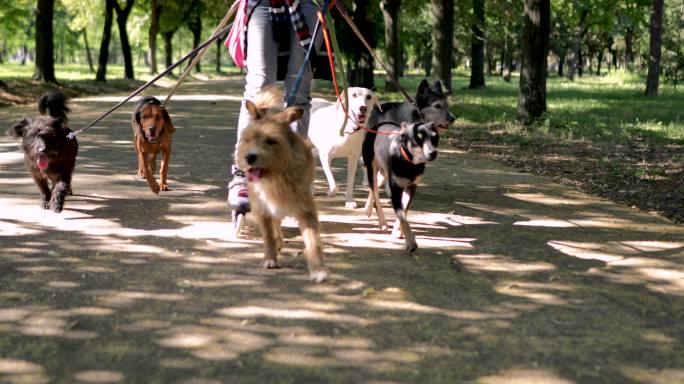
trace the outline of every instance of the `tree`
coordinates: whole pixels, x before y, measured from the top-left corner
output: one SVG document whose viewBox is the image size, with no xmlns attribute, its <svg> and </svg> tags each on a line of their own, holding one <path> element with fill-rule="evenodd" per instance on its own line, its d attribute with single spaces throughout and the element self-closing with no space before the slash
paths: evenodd
<svg viewBox="0 0 684 384">
<path fill-rule="evenodd" d="M 397 78 L 400 71 L 400 63 L 401 57 L 399 47 L 398 33 L 399 31 L 398 25 L 400 0 L 382 0 L 381 5 L 385 27 L 385 40 L 387 60 L 390 71 L 386 76 L 385 85 L 385 90 L 393 92 L 398 90 L 395 84 L 392 80 L 392 77 Z"/>
<path fill-rule="evenodd" d="M 433 20 L 433 44 L 432 65 L 434 69 L 434 77 L 442 82 L 446 89 L 446 93 L 451 93 L 452 88 L 451 86 L 453 61 L 454 9 L 454 0 L 431 0 L 432 4 Z"/>
<path fill-rule="evenodd" d="M 646 96 L 657 96 L 658 92 L 660 69 L 662 39 L 663 15 L 663 6 L 664 0 L 653 0 L 651 12 L 650 37 L 650 52 L 648 64 L 648 68 L 647 81 L 645 93 Z"/>
<path fill-rule="evenodd" d="M 111 30 L 113 22 L 114 3 L 118 0 L 106 0 L 104 21 L 102 39 L 98 59 L 98 67 L 96 75 L 96 81 L 106 81 L 106 76 L 109 53 L 109 46 L 111 38 Z"/>
<path fill-rule="evenodd" d="M 485 86 L 484 66 L 485 62 L 484 45 L 484 35 L 483 28 L 485 21 L 485 9 L 484 0 L 473 0 L 472 4 L 473 8 L 473 13 L 474 19 L 472 23 L 471 54 L 471 72 L 469 88 L 474 89 L 481 88 Z"/>
<path fill-rule="evenodd" d="M 151 0 L 150 9 L 150 25 L 148 37 L 149 49 L 148 54 L 150 69 L 151 74 L 156 74 L 158 70 L 157 67 L 157 36 L 159 33 L 159 23 L 161 8 L 158 0 Z"/>
<path fill-rule="evenodd" d="M 373 74 L 374 62 L 373 56 L 363 47 L 355 33 L 344 23 L 338 23 L 340 30 L 337 34 L 339 41 L 340 48 L 348 58 L 347 63 L 347 75 L 350 86 L 364 87 L 371 89 L 375 87 L 374 76 Z M 352 9 L 355 10 L 349 16 L 367 41 L 371 48 L 375 49 L 377 42 L 376 26 L 381 24 L 378 19 L 382 16 L 379 15 L 379 7 L 377 1 L 358 0 L 354 0 Z"/>
<path fill-rule="evenodd" d="M 528 124 L 537 121 L 546 110 L 546 94 L 547 60 L 549 45 L 550 21 L 550 0 L 525 0 L 525 14 L 522 41 L 521 69 L 517 115 L 518 119 Z"/>
<path fill-rule="evenodd" d="M 117 21 L 122 51 L 124 59 L 125 77 L 127 79 L 134 79 L 134 73 L 131 50 L 126 27 L 129 15 L 134 4 L 134 0 L 126 0 L 126 5 L 122 8 L 117 0 L 113 0 L 113 4 L 117 17 Z"/>
<path fill-rule="evenodd" d="M 56 82 L 54 65 L 53 21 L 55 0 L 38 0 L 36 15 L 36 32 L 35 36 L 36 56 L 34 80 L 38 80 L 46 82 Z"/>
</svg>

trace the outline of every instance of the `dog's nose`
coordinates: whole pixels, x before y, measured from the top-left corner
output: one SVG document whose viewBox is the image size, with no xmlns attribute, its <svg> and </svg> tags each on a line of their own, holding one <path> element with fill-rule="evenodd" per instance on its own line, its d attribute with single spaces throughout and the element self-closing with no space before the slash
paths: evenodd
<svg viewBox="0 0 684 384">
<path fill-rule="evenodd" d="M 453 123 L 455 121 L 455 117 L 451 114 L 449 114 L 449 123 Z"/>
<path fill-rule="evenodd" d="M 257 155 L 253 153 L 247 153 L 249 154 L 245 155 L 245 159 L 248 164 L 251 165 L 255 163 L 257 159 Z"/>
<path fill-rule="evenodd" d="M 154 133 L 156 129 L 156 127 L 155 126 L 151 126 L 148 128 L 151 133 Z"/>
<path fill-rule="evenodd" d="M 362 114 L 365 114 L 367 111 L 367 107 L 365 106 L 361 106 L 359 110 Z"/>
</svg>

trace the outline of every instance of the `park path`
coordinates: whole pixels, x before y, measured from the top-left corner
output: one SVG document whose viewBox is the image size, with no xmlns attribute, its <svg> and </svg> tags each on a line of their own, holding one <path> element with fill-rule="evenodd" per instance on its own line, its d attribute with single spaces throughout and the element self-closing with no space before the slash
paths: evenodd
<svg viewBox="0 0 684 384">
<path fill-rule="evenodd" d="M 298 229 L 288 221 L 281 270 L 260 270 L 261 241 L 249 215 L 244 240 L 230 241 L 225 189 L 239 103 L 240 78 L 187 84 L 169 107 L 176 126 L 168 192 L 154 196 L 144 183 L 133 179 L 137 165 L 131 139 L 129 104 L 78 138 L 80 148 L 72 195 L 59 215 L 39 208 L 37 191 L 24 168 L 18 144 L 7 136 L 0 137 L 0 383 L 330 383 L 455 383 L 684 382 L 684 229 L 653 215 L 616 205 L 451 148 L 442 148 L 438 160 L 429 166 L 410 217 L 420 249 L 410 255 L 359 210 L 344 209 L 343 194 L 330 199 L 319 167 L 316 189 L 331 281 L 318 285 L 308 282 Z M 94 97 L 74 100 L 71 128 L 79 128 L 115 103 L 119 97 Z M 0 110 L 1 127 L 7 128 L 35 107 L 29 106 Z M 362 206 L 366 188 L 358 186 L 356 200 Z M 343 163 L 335 163 L 338 181 L 343 179 Z M 150 94 L 164 95 L 164 89 L 156 88 Z"/>
</svg>

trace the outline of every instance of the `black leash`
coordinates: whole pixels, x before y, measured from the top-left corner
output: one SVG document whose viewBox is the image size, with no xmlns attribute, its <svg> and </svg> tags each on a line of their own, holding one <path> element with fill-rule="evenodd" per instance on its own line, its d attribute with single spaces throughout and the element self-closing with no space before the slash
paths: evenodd
<svg viewBox="0 0 684 384">
<path fill-rule="evenodd" d="M 229 23 L 226 27 L 215 34 L 206 41 L 190 52 L 185 56 L 142 86 L 135 91 L 122 101 L 115 105 L 102 115 L 92 122 L 84 127 L 69 134 L 68 139 L 74 139 L 76 135 L 88 129 L 109 115 L 124 104 L 150 86 L 184 62 L 222 36 L 229 31 L 233 23 Z"/>
</svg>

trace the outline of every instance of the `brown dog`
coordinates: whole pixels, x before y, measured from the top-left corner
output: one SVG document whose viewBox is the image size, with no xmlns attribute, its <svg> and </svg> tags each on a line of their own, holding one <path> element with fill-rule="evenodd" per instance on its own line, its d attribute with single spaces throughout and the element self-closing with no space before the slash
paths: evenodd
<svg viewBox="0 0 684 384">
<path fill-rule="evenodd" d="M 304 254 L 307 260 L 311 279 L 320 282 L 327 278 L 327 273 L 324 267 L 317 209 L 313 197 L 313 186 L 315 165 L 312 153 L 313 146 L 290 128 L 289 124 L 302 116 L 303 111 L 298 108 L 290 107 L 278 113 L 267 110 L 282 103 L 282 95 L 277 88 L 269 88 L 258 96 L 254 102 L 246 101 L 246 106 L 252 118 L 250 125 L 242 132 L 238 148 L 237 154 L 239 166 L 247 172 L 250 204 L 253 212 L 258 218 L 265 247 L 263 268 L 278 268 L 277 255 L 283 245 L 281 223 L 284 216 L 292 216 L 297 220 L 305 243 Z"/>
<path fill-rule="evenodd" d="M 176 131 L 168 113 L 159 100 L 150 96 L 141 98 L 136 104 L 132 117 L 132 127 L 134 135 L 134 145 L 137 153 L 138 167 L 137 178 L 146 180 L 151 190 L 157 195 L 160 190 L 168 192 L 167 178 L 172 142 L 172 135 Z M 162 151 L 162 156 L 160 172 L 160 184 L 155 180 L 154 175 L 156 171 L 156 155 Z"/>
</svg>

